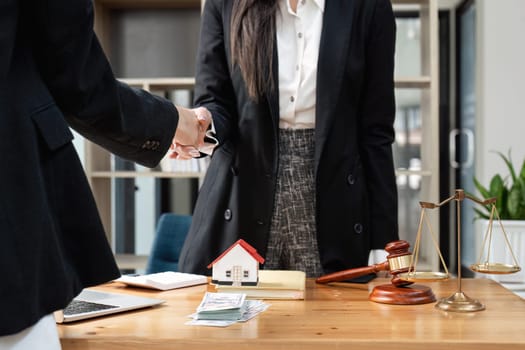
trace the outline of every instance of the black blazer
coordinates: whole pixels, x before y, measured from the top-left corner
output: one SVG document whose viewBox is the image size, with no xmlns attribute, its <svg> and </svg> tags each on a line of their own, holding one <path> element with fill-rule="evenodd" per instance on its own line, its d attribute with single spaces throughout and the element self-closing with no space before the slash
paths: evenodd
<svg viewBox="0 0 525 350">
<path fill-rule="evenodd" d="M 392 153 L 395 108 L 393 74 L 395 38 L 395 21 L 390 0 L 326 0 L 318 64 L 315 140 L 316 208 L 317 237 L 321 260 L 325 273 L 366 265 L 370 249 L 383 249 L 386 243 L 398 238 L 397 223 L 397 195 Z M 248 98 L 246 88 L 238 67 L 231 69 L 229 34 L 232 0 L 207 0 L 203 15 L 196 76 L 196 103 L 211 110 L 221 146 L 216 149 L 197 201 L 191 228 L 184 246 L 179 265 L 185 272 L 210 273 L 205 267 L 240 237 L 244 239 L 265 256 L 272 213 L 277 170 L 279 105 L 277 90 L 256 104 Z M 267 68 L 277 81 L 277 65 Z"/>
<path fill-rule="evenodd" d="M 63 1 L 59 0 L 25 2 L 11 0 L 0 2 L 0 165 L 0 273 L 2 277 L 0 284 L 0 336 L 17 332 L 37 322 L 42 316 L 64 307 L 82 288 L 117 278 L 119 274 L 82 167 L 71 141 L 73 137 L 68 124 L 87 137 L 119 155 L 149 166 L 156 165 L 169 148 L 178 120 L 177 110 L 170 102 L 117 83 L 93 31 L 93 6 L 90 0 Z"/>
</svg>

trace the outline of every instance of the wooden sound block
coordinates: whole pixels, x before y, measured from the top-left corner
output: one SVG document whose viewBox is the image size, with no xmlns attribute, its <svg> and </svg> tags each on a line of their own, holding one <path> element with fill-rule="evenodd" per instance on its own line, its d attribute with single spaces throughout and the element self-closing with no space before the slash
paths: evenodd
<svg viewBox="0 0 525 350">
<path fill-rule="evenodd" d="M 391 284 L 376 285 L 369 297 L 370 300 L 378 303 L 402 305 L 410 305 L 430 303 L 436 301 L 435 295 L 429 287 L 421 285 L 415 284 L 409 286 L 397 287 Z"/>
</svg>

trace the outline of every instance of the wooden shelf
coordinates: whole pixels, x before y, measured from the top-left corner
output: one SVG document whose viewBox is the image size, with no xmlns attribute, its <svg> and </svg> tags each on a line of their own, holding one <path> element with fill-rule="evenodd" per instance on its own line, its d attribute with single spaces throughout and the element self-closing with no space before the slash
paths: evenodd
<svg viewBox="0 0 525 350">
<path fill-rule="evenodd" d="M 147 171 L 98 171 L 90 172 L 89 175 L 92 178 L 100 178 L 104 179 L 111 178 L 135 178 L 142 177 L 165 178 L 200 178 L 204 176 L 204 172 L 171 172 L 155 171 L 151 171 L 145 170 Z"/>
<path fill-rule="evenodd" d="M 96 0 L 96 3 L 107 8 L 114 8 L 112 9 L 121 8 L 201 8 L 201 0 Z"/>
<path fill-rule="evenodd" d="M 430 0 L 391 0 L 391 1 L 394 6 L 399 5 L 428 5 L 428 4 Z"/>
<path fill-rule="evenodd" d="M 139 87 L 149 91 L 156 90 L 163 90 L 186 89 L 193 89 L 196 80 L 192 77 L 166 77 L 164 78 L 139 78 L 119 79 L 123 82 L 135 87 Z"/>
<path fill-rule="evenodd" d="M 142 88 L 149 91 L 154 90 L 188 89 L 192 89 L 195 84 L 195 79 L 192 77 L 166 77 L 164 78 L 135 78 L 119 79 L 122 81 L 132 86 Z M 431 83 L 431 78 L 428 76 L 416 76 L 414 77 L 403 77 L 395 78 L 395 86 L 398 88 L 429 88 Z"/>
<path fill-rule="evenodd" d="M 419 77 L 407 77 L 395 78 L 395 87 L 398 88 L 430 88 L 431 84 L 431 78 L 428 76 L 421 76 Z"/>
<path fill-rule="evenodd" d="M 428 176 L 426 177 L 432 176 L 433 173 L 431 171 L 427 170 L 417 170 L 399 169 L 399 168 L 395 170 L 396 176 L 403 175 L 411 175 Z"/>
</svg>

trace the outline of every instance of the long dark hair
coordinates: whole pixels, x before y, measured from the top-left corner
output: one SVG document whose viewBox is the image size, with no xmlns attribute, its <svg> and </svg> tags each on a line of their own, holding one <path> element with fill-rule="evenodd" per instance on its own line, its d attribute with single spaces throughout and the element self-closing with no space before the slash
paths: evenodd
<svg viewBox="0 0 525 350">
<path fill-rule="evenodd" d="M 273 53 L 275 42 L 275 28 L 274 24 L 278 6 L 277 0 L 234 0 L 231 20 L 230 39 L 232 63 L 233 65 L 237 64 L 246 83 L 249 96 L 256 101 L 265 93 L 271 91 L 274 87 L 275 82 L 271 73 L 271 69 L 273 62 Z"/>
</svg>

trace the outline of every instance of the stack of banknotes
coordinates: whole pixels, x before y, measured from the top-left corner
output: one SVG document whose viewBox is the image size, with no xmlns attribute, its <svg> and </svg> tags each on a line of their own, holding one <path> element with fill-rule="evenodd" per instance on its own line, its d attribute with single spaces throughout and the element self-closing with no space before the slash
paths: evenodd
<svg viewBox="0 0 525 350">
<path fill-rule="evenodd" d="M 256 316 L 261 312 L 267 309 L 270 305 L 258 300 L 246 300 L 246 294 L 238 293 L 214 293 L 206 292 L 195 313 L 188 316 L 193 319 L 185 324 L 191 325 L 198 325 L 224 327 L 239 322 L 245 322 Z"/>
</svg>

